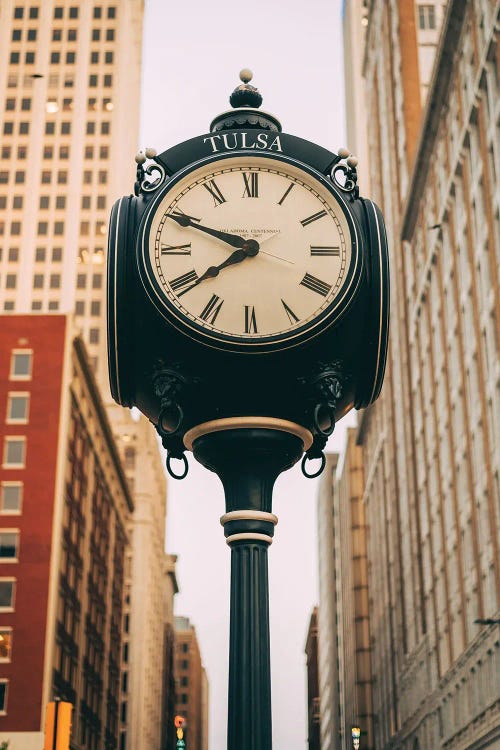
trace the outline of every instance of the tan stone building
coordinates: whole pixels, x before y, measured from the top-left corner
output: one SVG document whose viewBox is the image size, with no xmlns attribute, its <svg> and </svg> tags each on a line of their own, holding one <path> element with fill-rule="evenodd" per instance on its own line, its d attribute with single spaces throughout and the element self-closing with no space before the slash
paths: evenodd
<svg viewBox="0 0 500 750">
<path fill-rule="evenodd" d="M 314 607 L 310 619 L 305 646 L 307 678 L 307 704 L 308 750 L 320 750 L 320 710 L 319 689 L 318 666 L 318 607 Z"/>
<path fill-rule="evenodd" d="M 319 639 L 320 680 L 323 687 L 320 696 L 321 718 L 321 748 L 340 750 L 352 747 L 351 728 L 358 726 L 363 730 L 362 750 L 374 750 L 373 725 L 371 657 L 368 586 L 367 533 L 363 500 L 364 480 L 361 448 L 356 445 L 356 430 L 352 428 L 348 430 L 346 450 L 341 464 L 337 455 L 329 455 L 326 468 L 320 484 L 318 511 L 321 538 L 320 555 L 323 560 L 323 573 L 320 577 L 320 600 L 319 611 L 324 623 L 335 623 L 334 628 L 323 627 Z M 326 697 L 323 693 L 327 680 L 336 687 Z M 326 560 L 331 570 L 325 576 Z"/>
<path fill-rule="evenodd" d="M 110 209 L 115 199 L 132 189 L 138 138 L 144 0 L 6 0 L 0 3 L 0 309 L 1 313 L 73 313 L 77 327 L 85 341 L 133 493 L 135 510 L 127 531 L 132 542 L 126 569 L 127 591 L 123 624 L 128 639 L 122 657 L 120 713 L 120 750 L 156 750 L 161 745 L 165 677 L 158 667 L 158 654 L 163 654 L 169 627 L 173 627 L 173 590 L 169 558 L 165 554 L 166 481 L 153 429 L 147 421 L 132 419 L 127 411 L 111 404 L 107 379 L 105 294 L 107 227 Z"/>
<path fill-rule="evenodd" d="M 380 400 L 362 415 L 357 440 L 363 454 L 364 485 L 363 500 L 366 518 L 374 742 L 377 749 L 492 748 L 500 747 L 500 642 L 497 622 L 500 616 L 500 338 L 499 132 L 499 84 L 496 28 L 500 3 L 486 0 L 450 0 L 445 5 L 399 0 L 375 0 L 366 6 L 366 43 L 363 55 L 371 196 L 382 208 L 389 230 L 392 282 L 390 347 L 386 380 Z M 443 20 L 433 62 L 420 48 L 422 34 L 436 31 Z M 424 86 L 426 64 L 432 73 Z"/>
<path fill-rule="evenodd" d="M 206 674 L 203 666 L 195 628 L 190 622 L 189 618 L 175 616 L 175 665 L 177 692 L 176 714 L 185 717 L 185 735 L 186 747 L 190 750 L 206 750 L 208 734 L 208 683 Z"/>
</svg>

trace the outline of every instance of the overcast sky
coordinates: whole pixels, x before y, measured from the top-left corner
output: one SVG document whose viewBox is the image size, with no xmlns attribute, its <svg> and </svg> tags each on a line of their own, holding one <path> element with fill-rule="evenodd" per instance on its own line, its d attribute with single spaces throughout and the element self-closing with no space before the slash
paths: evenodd
<svg viewBox="0 0 500 750">
<path fill-rule="evenodd" d="M 341 0 L 255 0 L 251 3 L 228 2 L 208 3 L 197 0 L 146 0 L 140 147 L 153 146 L 159 151 L 207 131 L 214 116 L 229 108 L 228 97 L 237 84 L 240 68 L 249 67 L 254 73 L 253 83 L 265 98 L 262 107 L 280 118 L 284 132 L 300 136 L 335 151 L 346 142 L 344 116 L 342 69 Z M 297 466 L 277 480 L 273 509 L 280 519 L 269 552 L 273 722 L 273 750 L 307 750 L 307 709 L 304 647 L 311 610 L 318 600 L 316 505 L 317 480 L 305 480 Z M 190 454 L 190 475 L 182 482 L 169 481 L 167 532 L 167 550 L 178 555 L 177 575 L 181 591 L 176 599 L 176 613 L 190 617 L 196 629 L 210 685 L 210 750 L 223 750 L 226 746 L 230 554 L 218 519 L 224 512 L 223 489 L 217 477 L 195 463 Z M 341 446 L 347 418 L 342 421 L 328 447 L 331 451 Z"/>
</svg>

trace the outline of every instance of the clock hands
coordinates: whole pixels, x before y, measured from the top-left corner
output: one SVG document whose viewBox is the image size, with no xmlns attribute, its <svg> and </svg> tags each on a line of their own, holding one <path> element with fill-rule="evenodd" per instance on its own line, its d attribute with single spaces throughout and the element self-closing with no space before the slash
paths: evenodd
<svg viewBox="0 0 500 750">
<path fill-rule="evenodd" d="M 193 223 L 191 217 L 184 215 L 167 214 L 167 216 L 175 221 L 182 227 L 191 227 L 206 233 L 219 239 L 233 247 L 239 248 L 243 248 L 248 241 L 242 237 L 237 235 L 231 234 L 218 230 L 201 225 L 198 223 Z"/>
<path fill-rule="evenodd" d="M 211 266 L 192 284 L 177 294 L 178 298 L 179 297 L 186 293 L 208 278 L 215 278 L 223 268 L 242 262 L 245 258 L 257 255 L 259 251 L 259 243 L 254 240 L 244 241 L 244 246 L 236 250 L 223 262 L 217 266 Z"/>
</svg>

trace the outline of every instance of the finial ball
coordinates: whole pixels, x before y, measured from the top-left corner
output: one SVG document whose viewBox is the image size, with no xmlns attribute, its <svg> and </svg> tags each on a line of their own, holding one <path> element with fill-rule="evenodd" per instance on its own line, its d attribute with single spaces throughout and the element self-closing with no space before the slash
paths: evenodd
<svg viewBox="0 0 500 750">
<path fill-rule="evenodd" d="M 243 68 L 240 72 L 239 76 L 241 81 L 246 84 L 247 83 L 252 80 L 253 76 L 253 74 L 251 70 L 247 68 Z"/>
<path fill-rule="evenodd" d="M 143 152 L 140 151 L 136 154 L 135 159 L 135 160 L 138 165 L 142 165 L 146 161 L 146 157 Z"/>
<path fill-rule="evenodd" d="M 346 158 L 350 155 L 350 151 L 346 148 L 344 147 L 342 147 L 338 149 L 338 156 L 340 156 L 342 158 Z"/>
<path fill-rule="evenodd" d="M 147 158 L 154 158 L 157 154 L 157 153 L 156 149 L 149 147 L 145 149 L 145 154 Z"/>
<path fill-rule="evenodd" d="M 352 155 L 348 157 L 347 161 L 347 165 L 352 168 L 355 168 L 357 165 L 358 163 L 358 159 L 354 156 Z"/>
</svg>

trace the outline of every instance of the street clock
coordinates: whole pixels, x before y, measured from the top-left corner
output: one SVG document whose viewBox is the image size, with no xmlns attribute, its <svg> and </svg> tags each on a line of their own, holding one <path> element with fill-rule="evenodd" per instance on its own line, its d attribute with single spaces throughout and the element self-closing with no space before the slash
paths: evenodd
<svg viewBox="0 0 500 750">
<path fill-rule="evenodd" d="M 308 457 L 318 456 L 337 420 L 352 408 L 366 407 L 378 397 L 384 374 L 388 329 L 389 291 L 387 248 L 383 218 L 374 203 L 360 197 L 356 181 L 356 160 L 344 149 L 335 154 L 301 138 L 282 133 L 278 119 L 258 109 L 261 96 L 246 78 L 231 97 L 235 108 L 212 121 L 210 132 L 156 154 L 151 148 L 139 154 L 135 195 L 117 200 L 111 213 L 108 262 L 108 329 L 110 386 L 114 399 L 124 406 L 137 406 L 157 426 L 168 452 L 179 459 L 186 447 L 184 437 L 197 423 L 236 416 L 263 416 L 289 420 L 310 429 L 314 442 Z"/>
</svg>

